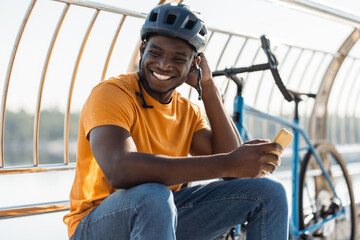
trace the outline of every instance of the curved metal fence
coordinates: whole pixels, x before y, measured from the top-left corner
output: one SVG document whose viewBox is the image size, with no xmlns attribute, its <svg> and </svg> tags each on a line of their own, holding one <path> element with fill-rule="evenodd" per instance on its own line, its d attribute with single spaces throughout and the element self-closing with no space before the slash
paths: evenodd
<svg viewBox="0 0 360 240">
<path fill-rule="evenodd" d="M 8 60 L 7 70 L 4 79 L 0 112 L 0 174 L 37 171 L 62 170 L 74 167 L 76 148 L 76 134 L 69 137 L 69 129 L 77 127 L 76 117 L 92 87 L 98 82 L 123 72 L 136 70 L 137 54 L 139 43 L 138 31 L 146 14 L 140 13 L 92 2 L 73 0 L 56 0 L 40 1 L 32 0 L 29 4 L 19 27 Z M 284 82 L 289 89 L 320 94 L 316 100 L 309 99 L 300 106 L 302 123 L 314 139 L 325 138 L 336 144 L 360 144 L 360 58 L 347 55 L 360 36 L 356 28 L 338 52 L 329 52 L 272 41 L 272 47 L 279 61 L 279 69 Z M 262 51 L 258 36 L 249 36 L 209 27 L 210 37 L 206 52 L 210 64 L 213 70 L 229 67 L 241 67 L 264 62 L 266 58 Z M 292 103 L 285 102 L 276 87 L 269 72 L 241 74 L 245 81 L 244 94 L 247 104 L 269 113 L 291 118 L 293 109 Z M 26 139 L 21 143 L 15 143 L 6 135 L 8 126 L 16 124 L 7 118 L 12 111 L 11 102 L 23 98 L 24 105 L 30 104 L 32 139 Z M 57 125 L 52 128 L 60 128 L 61 133 L 53 142 L 57 148 L 62 160 L 51 162 L 46 155 L 42 158 L 41 151 L 52 151 L 51 142 L 41 139 L 41 125 L 56 123 L 56 121 L 41 122 L 44 111 L 51 108 L 51 102 L 61 101 L 57 107 L 63 122 L 61 128 Z M 254 137 L 270 138 L 279 126 L 248 116 L 246 120 Z M 227 110 L 231 113 L 233 98 L 236 92 L 235 85 L 226 78 L 217 80 L 218 87 L 223 97 Z M 20 149 L 27 149 L 31 154 L 28 161 L 22 164 L 13 164 L 9 153 L 13 145 Z M 197 98 L 197 93 L 184 85 L 178 90 L 193 101 L 201 105 Z M 36 86 L 35 90 L 27 89 L 31 96 L 21 95 L 25 84 L 17 82 L 26 81 Z M 35 53 L 24 51 L 24 45 L 33 46 Z M 34 38 L 30 39 L 26 34 L 35 30 Z M 50 8 L 52 12 L 42 12 Z M 55 88 L 49 86 L 56 83 Z M 70 120 L 75 116 L 75 121 Z"/>
</svg>

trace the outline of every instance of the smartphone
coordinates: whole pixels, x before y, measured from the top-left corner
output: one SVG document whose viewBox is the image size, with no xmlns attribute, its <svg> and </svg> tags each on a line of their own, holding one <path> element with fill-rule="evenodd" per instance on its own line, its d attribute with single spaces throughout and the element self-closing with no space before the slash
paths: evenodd
<svg viewBox="0 0 360 240">
<path fill-rule="evenodd" d="M 288 145 L 289 145 L 293 138 L 293 134 L 287 130 L 283 128 L 283 130 L 282 128 L 274 139 L 273 142 L 275 142 L 281 145 L 283 147 L 284 151 Z M 271 151 L 267 153 L 270 153 L 275 154 L 279 156 L 281 155 L 281 152 L 275 151 Z M 268 172 L 264 170 L 262 170 L 266 175 Z M 275 165 L 271 162 L 268 163 L 273 165 Z"/>
<path fill-rule="evenodd" d="M 274 139 L 273 142 L 275 142 L 281 145 L 283 147 L 284 151 L 288 145 L 289 145 L 293 138 L 293 134 L 284 128 L 283 129 L 282 128 Z M 269 153 L 275 154 L 279 156 L 280 156 L 281 153 L 277 151 L 270 151 Z"/>
</svg>

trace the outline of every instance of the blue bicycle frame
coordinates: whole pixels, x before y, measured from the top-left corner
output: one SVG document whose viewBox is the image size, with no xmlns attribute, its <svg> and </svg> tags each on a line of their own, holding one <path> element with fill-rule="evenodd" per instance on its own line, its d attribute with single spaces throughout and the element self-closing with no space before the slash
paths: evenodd
<svg viewBox="0 0 360 240">
<path fill-rule="evenodd" d="M 300 95 L 304 95 L 293 91 L 289 91 L 284 85 L 280 77 L 277 67 L 278 63 L 275 56 L 270 49 L 270 42 L 264 35 L 260 37 L 263 49 L 268 59 L 268 63 L 264 64 L 253 65 L 248 67 L 238 68 L 231 68 L 213 72 L 213 77 L 220 76 L 225 76 L 235 82 L 238 88 L 234 101 L 233 120 L 243 140 L 246 141 L 251 140 L 249 132 L 244 125 L 244 114 L 245 110 L 250 115 L 279 124 L 285 127 L 292 129 L 294 136 L 293 140 L 292 167 L 292 217 L 290 221 L 290 235 L 293 236 L 298 237 L 306 233 L 313 233 L 320 227 L 326 223 L 340 216 L 345 214 L 345 208 L 337 194 L 333 183 L 329 174 L 326 170 L 320 157 L 314 146 L 306 133 L 301 127 L 299 123 L 298 105 L 301 100 Z M 310 151 L 313 155 L 332 191 L 335 197 L 339 200 L 341 211 L 340 211 L 321 221 L 316 223 L 305 229 L 300 230 L 299 216 L 300 176 L 300 164 L 299 153 L 302 151 Z M 264 70 L 270 70 L 277 86 L 284 97 L 288 102 L 295 101 L 295 109 L 294 120 L 292 121 L 276 116 L 271 115 L 257 110 L 245 104 L 242 95 L 243 81 L 235 75 L 239 73 L 259 71 L 263 71 Z M 300 136 L 305 140 L 305 146 L 300 148 Z M 235 230 L 235 234 L 239 234 L 239 226 L 237 226 Z M 317 97 L 313 94 L 304 94 L 310 97 Z"/>
<path fill-rule="evenodd" d="M 324 224 L 344 214 L 345 214 L 345 207 L 342 205 L 341 200 L 336 193 L 335 188 L 328 173 L 325 168 L 323 163 L 314 146 L 306 133 L 301 127 L 298 119 L 294 119 L 294 121 L 290 121 L 286 119 L 268 114 L 255 109 L 245 104 L 242 96 L 238 94 L 235 98 L 234 103 L 234 116 L 236 116 L 235 123 L 242 138 L 245 141 L 251 140 L 250 136 L 244 125 L 244 111 L 253 116 L 273 122 L 292 129 L 294 136 L 293 140 L 292 167 L 292 218 L 290 221 L 290 235 L 298 237 L 305 233 L 311 233 L 315 231 Z M 300 165 L 299 152 L 304 151 L 311 151 L 315 157 L 318 164 L 319 164 L 320 168 L 333 192 L 336 198 L 340 201 L 342 208 L 340 212 L 327 219 L 317 223 L 305 229 L 301 230 L 299 228 L 299 185 Z M 300 144 L 300 135 L 305 140 L 306 146 L 299 148 Z"/>
</svg>

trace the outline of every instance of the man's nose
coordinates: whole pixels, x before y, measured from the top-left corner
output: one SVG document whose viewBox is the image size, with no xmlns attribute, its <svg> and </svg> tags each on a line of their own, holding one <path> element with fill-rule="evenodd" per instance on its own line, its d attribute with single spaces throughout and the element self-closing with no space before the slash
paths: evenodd
<svg viewBox="0 0 360 240">
<path fill-rule="evenodd" d="M 167 57 L 162 57 L 161 59 L 160 57 L 158 64 L 160 69 L 165 70 L 167 70 L 171 68 L 172 67 L 172 63 L 170 59 Z"/>
</svg>

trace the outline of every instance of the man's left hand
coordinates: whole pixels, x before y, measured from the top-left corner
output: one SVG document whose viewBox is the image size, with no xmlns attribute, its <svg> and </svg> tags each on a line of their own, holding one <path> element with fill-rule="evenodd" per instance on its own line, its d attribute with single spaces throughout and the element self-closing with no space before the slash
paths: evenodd
<svg viewBox="0 0 360 240">
<path fill-rule="evenodd" d="M 202 72 L 202 78 L 200 83 L 203 84 L 208 81 L 212 81 L 212 73 L 209 66 L 206 58 L 203 52 L 202 54 L 201 52 L 200 56 L 197 57 L 195 61 L 197 61 L 200 68 L 201 68 Z M 196 89 L 198 88 L 197 83 L 199 75 L 199 72 L 196 67 L 194 63 L 190 72 L 188 75 L 188 78 L 186 82 L 188 84 Z"/>
</svg>

